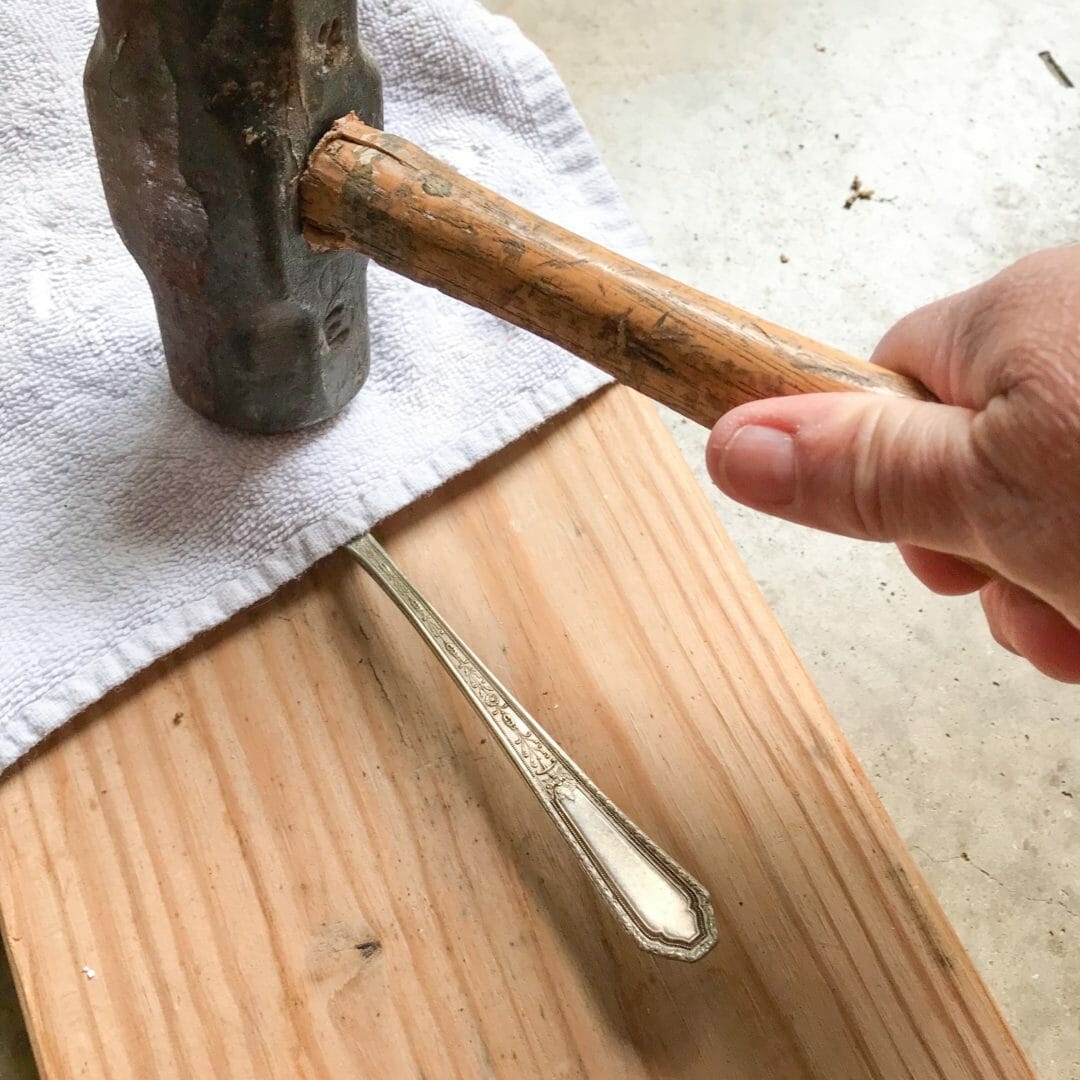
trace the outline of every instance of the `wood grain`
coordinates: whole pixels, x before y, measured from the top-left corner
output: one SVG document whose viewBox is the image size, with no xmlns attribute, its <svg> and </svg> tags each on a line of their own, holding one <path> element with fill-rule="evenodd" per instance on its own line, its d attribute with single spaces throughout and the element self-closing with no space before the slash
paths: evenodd
<svg viewBox="0 0 1080 1080">
<path fill-rule="evenodd" d="M 641 954 L 600 907 L 538 807 L 390 600 L 345 555 L 334 555 L 271 599 L 133 680 L 8 774 L 0 784 L 0 913 L 39 1060 L 45 1077 L 438 1077 L 967 1078 L 1032 1077 L 1030 1068 L 859 768 L 650 406 L 615 387 L 395 519 L 379 533 L 393 555 L 469 642 L 613 798 L 711 890 L 721 939 L 707 959 L 690 966 Z"/>
<path fill-rule="evenodd" d="M 301 184 L 301 204 L 308 241 L 319 250 L 356 249 L 392 270 L 494 314 L 562 346 L 648 396 L 709 427 L 730 407 L 760 398 L 819 391 L 859 390 L 930 400 L 929 391 L 911 379 L 867 363 L 765 321 L 653 271 L 532 214 L 466 178 L 412 144 L 349 116 L 338 121 L 312 154 Z"/>
</svg>

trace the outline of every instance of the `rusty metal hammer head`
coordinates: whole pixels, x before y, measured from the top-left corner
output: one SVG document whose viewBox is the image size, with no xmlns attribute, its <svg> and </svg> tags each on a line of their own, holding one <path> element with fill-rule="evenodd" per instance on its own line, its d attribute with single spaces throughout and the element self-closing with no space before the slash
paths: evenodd
<svg viewBox="0 0 1080 1080">
<path fill-rule="evenodd" d="M 377 72 L 358 42 L 355 4 L 342 0 L 99 0 L 100 27 L 86 66 L 85 85 L 90 122 L 109 208 L 118 232 L 144 272 L 152 290 L 172 384 L 189 405 L 218 422 L 244 430 L 271 433 L 298 429 L 331 417 L 353 397 L 368 373 L 365 260 L 353 252 L 314 253 L 300 232 L 297 183 L 310 150 L 336 117 L 353 110 L 375 125 L 381 123 L 381 90 Z"/>
</svg>

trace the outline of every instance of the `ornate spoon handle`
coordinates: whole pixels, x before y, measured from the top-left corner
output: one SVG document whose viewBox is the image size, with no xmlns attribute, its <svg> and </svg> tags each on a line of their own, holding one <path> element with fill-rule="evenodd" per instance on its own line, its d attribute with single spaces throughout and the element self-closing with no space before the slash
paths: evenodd
<svg viewBox="0 0 1080 1080">
<path fill-rule="evenodd" d="M 711 949 L 717 938 L 714 914 L 707 892 L 694 878 L 631 822 L 587 777 L 552 738 L 508 692 L 402 574 L 371 534 L 362 535 L 345 545 L 411 621 L 494 734 L 570 846 L 599 893 L 627 931 L 644 950 L 683 961 L 696 961 Z"/>
</svg>

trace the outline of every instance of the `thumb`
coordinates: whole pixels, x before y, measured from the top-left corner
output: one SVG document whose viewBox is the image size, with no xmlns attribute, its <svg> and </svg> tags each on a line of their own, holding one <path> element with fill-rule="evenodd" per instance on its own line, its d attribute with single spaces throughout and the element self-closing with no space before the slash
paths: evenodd
<svg viewBox="0 0 1080 1080">
<path fill-rule="evenodd" d="M 991 483 L 972 445 L 970 434 L 973 412 L 965 408 L 861 393 L 833 393 L 771 399 L 744 405 L 726 414 L 713 429 L 707 448 L 708 471 L 720 489 L 741 503 L 797 523 L 861 539 L 907 542 L 954 554 L 979 556 L 981 547 L 976 526 Z"/>
</svg>

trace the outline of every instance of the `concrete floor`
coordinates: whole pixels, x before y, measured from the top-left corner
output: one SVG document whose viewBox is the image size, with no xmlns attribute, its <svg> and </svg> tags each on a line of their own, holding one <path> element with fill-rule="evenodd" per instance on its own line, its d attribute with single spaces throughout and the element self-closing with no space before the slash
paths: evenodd
<svg viewBox="0 0 1080 1080">
<path fill-rule="evenodd" d="M 687 281 L 816 338 L 864 355 L 892 321 L 914 306 L 978 280 L 1028 250 L 1072 240 L 1080 206 L 1079 91 L 1062 88 L 1037 57 L 1046 48 L 1080 84 L 1080 43 L 1068 0 L 1005 6 L 992 0 L 907 0 L 902 6 L 869 0 L 615 0 L 603 5 L 570 0 L 488 0 L 491 9 L 513 16 L 555 62 L 664 269 Z M 1044 1080 L 1080 1080 L 1080 693 L 1045 680 L 992 645 L 975 603 L 934 598 L 912 580 L 893 550 L 817 535 L 747 512 L 713 496 L 722 517 Z M 9 981 L 0 969 L 0 1077 L 22 1080 L 34 1076 Z M 703 483 L 703 433 L 672 417 L 672 430 Z M 855 174 L 883 197 L 844 211 L 841 206 Z"/>
</svg>

